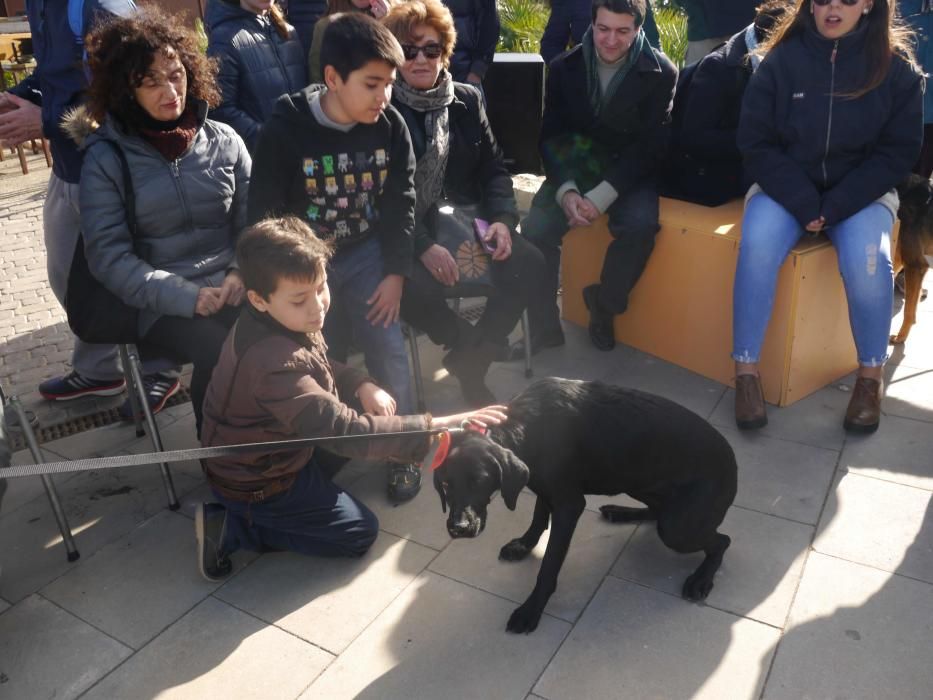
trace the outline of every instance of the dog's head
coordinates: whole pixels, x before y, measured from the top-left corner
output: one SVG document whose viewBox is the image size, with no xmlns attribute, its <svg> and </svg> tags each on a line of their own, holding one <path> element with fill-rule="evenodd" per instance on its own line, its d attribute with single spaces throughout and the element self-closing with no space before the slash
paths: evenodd
<svg viewBox="0 0 933 700">
<path fill-rule="evenodd" d="M 499 445 L 488 437 L 471 431 L 452 435 L 450 451 L 446 459 L 434 472 L 434 486 L 439 493 L 444 513 L 449 505 L 450 511 L 447 522 L 447 529 L 452 538 L 475 537 L 484 529 L 487 515 L 487 507 L 496 490 L 500 490 L 506 506 L 511 510 L 515 509 L 518 495 L 529 479 L 529 467 L 510 450 Z"/>
<path fill-rule="evenodd" d="M 900 203 L 898 213 L 898 217 L 905 225 L 910 226 L 921 219 L 930 207 L 930 203 L 933 198 L 933 187 L 928 179 L 916 174 L 910 174 L 897 187 Z"/>
</svg>

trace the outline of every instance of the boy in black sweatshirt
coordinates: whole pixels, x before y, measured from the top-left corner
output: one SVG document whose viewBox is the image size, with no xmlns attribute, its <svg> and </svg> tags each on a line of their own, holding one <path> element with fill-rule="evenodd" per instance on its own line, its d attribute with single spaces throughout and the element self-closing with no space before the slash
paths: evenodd
<svg viewBox="0 0 933 700">
<path fill-rule="evenodd" d="M 401 48 L 392 34 L 380 24 L 359 12 L 336 18 L 326 30 L 321 49 L 325 85 L 312 85 L 297 93 L 282 97 L 261 131 L 255 151 L 248 204 L 248 220 L 253 223 L 270 216 L 296 215 L 310 223 L 320 235 L 337 246 L 328 271 L 334 306 L 323 334 L 336 345 L 344 323 L 364 355 L 369 373 L 394 396 L 399 414 L 411 413 L 412 404 L 407 353 L 398 320 L 402 288 L 412 266 L 415 193 L 413 179 L 415 164 L 410 138 L 403 119 L 389 103 L 396 70 L 404 60 Z M 390 474 L 390 494 L 400 501 L 417 493 L 419 472 L 412 470 Z"/>
</svg>

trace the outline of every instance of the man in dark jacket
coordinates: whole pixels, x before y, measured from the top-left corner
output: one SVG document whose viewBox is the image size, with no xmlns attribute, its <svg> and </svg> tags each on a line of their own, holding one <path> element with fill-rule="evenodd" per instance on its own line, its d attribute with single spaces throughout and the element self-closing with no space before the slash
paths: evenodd
<svg viewBox="0 0 933 700">
<path fill-rule="evenodd" d="M 456 81 L 480 85 L 493 61 L 500 30 L 500 22 L 495 0 L 443 0 L 453 16 L 457 37 L 456 45 L 450 63 L 449 70 Z"/>
<path fill-rule="evenodd" d="M 43 223 L 49 285 L 59 302 L 63 301 L 72 260 L 79 233 L 78 192 L 83 154 L 61 127 L 61 118 L 66 111 L 80 103 L 87 81 L 82 65 L 83 37 L 100 21 L 110 15 L 127 16 L 137 9 L 131 0 L 29 0 L 27 10 L 37 68 L 31 75 L 5 93 L 0 93 L 0 141 L 13 144 L 44 135 L 48 139 L 54 163 L 43 210 Z M 73 371 L 66 375 L 49 379 L 40 384 L 39 393 L 48 400 L 67 400 L 91 395 L 108 396 L 122 393 L 124 384 L 115 346 L 87 344 L 76 338 L 72 358 Z M 167 397 L 178 390 L 178 379 L 154 373 L 151 364 L 146 364 L 146 383 L 151 405 L 160 407 Z"/>
<path fill-rule="evenodd" d="M 547 280 L 534 304 L 530 306 L 532 351 L 564 344 L 556 302 L 561 239 L 570 226 L 588 225 L 608 211 L 612 239 L 604 261 L 600 283 L 584 289 L 584 299 L 590 312 L 590 337 L 597 349 L 608 350 L 614 348 L 613 315 L 626 311 L 629 293 L 639 278 L 651 252 L 658 227 L 658 196 L 656 176 L 667 145 L 671 104 L 678 71 L 662 53 L 650 47 L 641 28 L 646 10 L 645 0 L 593 0 L 593 24 L 580 45 L 554 60 L 550 65 L 540 147 L 547 179 L 533 200 L 531 212 L 522 224 L 522 233 L 542 250 L 547 264 Z"/>
</svg>

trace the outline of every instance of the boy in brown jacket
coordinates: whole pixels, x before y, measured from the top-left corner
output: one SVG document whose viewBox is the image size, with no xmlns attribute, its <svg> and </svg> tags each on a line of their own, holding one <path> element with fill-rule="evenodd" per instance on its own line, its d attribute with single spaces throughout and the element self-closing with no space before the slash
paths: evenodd
<svg viewBox="0 0 933 700">
<path fill-rule="evenodd" d="M 224 345 L 204 402 L 203 446 L 212 446 L 313 437 L 325 437 L 428 430 L 456 426 L 467 418 L 482 424 L 496 424 L 505 419 L 504 407 L 494 406 L 472 412 L 439 418 L 428 415 L 395 416 L 395 400 L 363 372 L 328 360 L 321 331 L 330 303 L 326 269 L 332 248 L 316 236 L 308 225 L 294 217 L 263 220 L 245 231 L 238 241 L 237 256 L 249 300 Z M 229 554 L 241 548 L 257 551 L 292 551 L 323 556 L 362 556 L 372 544 L 378 532 L 377 518 L 366 506 L 334 484 L 314 447 L 205 460 L 206 476 L 219 502 L 199 505 L 195 521 L 201 574 L 210 581 L 220 580 L 232 571 Z M 428 450 L 430 437 L 423 435 L 333 443 L 328 449 L 341 457 L 420 462 Z M 361 414 L 343 402 L 345 397 L 355 397 L 363 410 Z"/>
</svg>

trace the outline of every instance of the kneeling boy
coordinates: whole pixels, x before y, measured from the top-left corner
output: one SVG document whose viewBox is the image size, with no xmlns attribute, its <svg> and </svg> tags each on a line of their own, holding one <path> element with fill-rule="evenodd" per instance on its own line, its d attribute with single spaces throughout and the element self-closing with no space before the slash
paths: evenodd
<svg viewBox="0 0 933 700">
<path fill-rule="evenodd" d="M 237 257 L 249 299 L 222 349 L 204 403 L 203 445 L 212 446 L 292 439 L 425 430 L 457 426 L 464 419 L 495 425 L 505 418 L 503 407 L 492 407 L 469 413 L 432 419 L 430 415 L 395 416 L 395 400 L 362 372 L 328 360 L 321 330 L 331 301 L 326 271 L 332 248 L 296 217 L 264 220 L 243 232 L 238 243 Z M 376 517 L 367 507 L 332 482 L 317 450 L 310 448 L 205 460 L 206 476 L 219 502 L 199 505 L 196 517 L 199 569 L 207 580 L 220 580 L 232 571 L 229 554 L 241 548 L 256 551 L 292 551 L 321 556 L 362 556 L 370 547 L 379 531 Z M 345 441 L 329 445 L 329 451 L 346 458 L 387 459 L 410 462 L 422 460 L 429 448 L 429 437 L 423 434 L 393 438 Z M 345 404 L 340 397 L 356 397 L 366 413 L 361 414 Z"/>
</svg>

